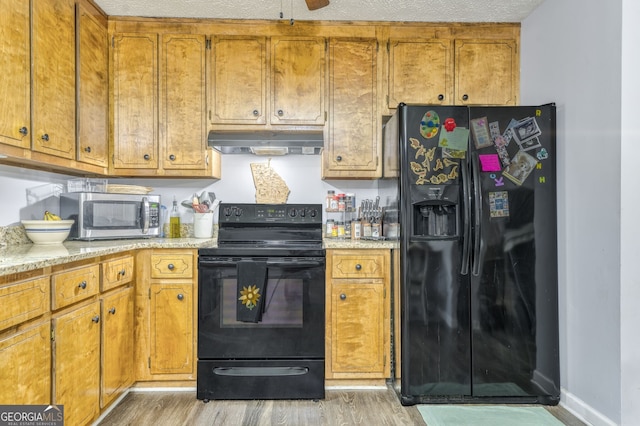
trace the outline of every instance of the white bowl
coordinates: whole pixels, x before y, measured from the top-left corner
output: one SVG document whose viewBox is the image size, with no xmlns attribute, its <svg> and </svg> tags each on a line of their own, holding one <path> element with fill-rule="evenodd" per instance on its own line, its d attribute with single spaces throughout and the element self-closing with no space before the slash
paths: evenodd
<svg viewBox="0 0 640 426">
<path fill-rule="evenodd" d="M 35 244 L 60 244 L 67 238 L 70 232 L 71 228 L 75 221 L 71 220 L 48 221 L 46 220 L 21 220 L 29 239 Z"/>
</svg>

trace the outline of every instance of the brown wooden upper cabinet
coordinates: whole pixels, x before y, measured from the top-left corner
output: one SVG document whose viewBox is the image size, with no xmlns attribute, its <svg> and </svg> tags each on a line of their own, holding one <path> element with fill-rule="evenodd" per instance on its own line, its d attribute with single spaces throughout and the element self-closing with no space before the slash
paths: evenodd
<svg viewBox="0 0 640 426">
<path fill-rule="evenodd" d="M 304 126 L 323 125 L 325 121 L 325 69 L 326 43 L 323 37 L 289 36 L 249 36 L 219 35 L 212 36 L 211 59 L 211 95 L 209 116 L 211 124 L 260 125 L 281 125 Z"/>
<path fill-rule="evenodd" d="M 158 45 L 158 35 L 154 33 L 119 33 L 112 37 L 112 62 L 113 130 L 112 165 L 114 169 L 157 169 L 159 164 L 158 157 L 158 63 L 157 59 Z"/>
<path fill-rule="evenodd" d="M 0 3 L 0 25 L 3 29 L 0 41 L 0 64 L 3 76 L 0 80 L 0 94 L 2 101 L 0 108 L 0 142 L 6 144 L 68 159 L 75 159 L 75 2 L 71 0 L 44 0 L 33 2 L 30 9 L 29 2 L 10 0 Z"/>
<path fill-rule="evenodd" d="M 376 39 L 360 38 L 336 38 L 330 40 L 329 59 L 329 119 L 328 134 L 323 155 L 323 178 L 364 178 L 373 179 L 381 176 L 382 164 L 379 160 L 382 148 L 381 139 L 381 116 L 378 112 L 378 79 L 379 67 L 378 44 Z"/>
<path fill-rule="evenodd" d="M 197 34 L 116 33 L 112 39 L 113 145 L 111 149 L 113 174 L 127 176 L 172 176 L 215 177 L 212 173 L 212 153 L 206 148 L 206 36 Z"/>
<path fill-rule="evenodd" d="M 519 64 L 517 42 L 511 39 L 502 40 L 460 39 L 455 41 L 455 105 L 518 105 Z"/>
<path fill-rule="evenodd" d="M 77 75 L 78 118 L 77 137 L 77 160 L 103 167 L 107 167 L 108 149 L 108 126 L 109 122 L 108 109 L 109 105 L 108 88 L 108 46 L 107 19 L 96 11 L 94 7 L 85 3 L 78 3 L 77 24 L 77 46 L 78 50 Z"/>
<path fill-rule="evenodd" d="M 400 102 L 411 104 L 474 105 L 516 105 L 518 101 L 518 60 L 517 41 L 513 39 L 435 39 L 390 39 L 388 46 L 389 53 L 387 107 L 394 110 Z"/>
<path fill-rule="evenodd" d="M 184 34 L 170 34 L 161 36 L 160 109 L 161 113 L 160 124 L 161 133 L 162 165 L 164 170 L 173 169 L 184 170 L 188 169 L 203 170 L 207 168 L 205 152 L 207 135 L 206 124 L 206 91 L 205 60 L 206 40 L 204 35 Z"/>
<path fill-rule="evenodd" d="M 453 72 L 453 41 L 446 39 L 390 39 L 388 45 L 389 54 L 388 77 L 388 108 L 395 108 L 402 102 L 409 104 L 450 104 L 454 103 Z"/>
<path fill-rule="evenodd" d="M 2 78 L 0 78 L 0 94 L 2 98 L 0 105 L 0 143 L 23 148 L 30 148 L 30 133 L 31 129 L 30 112 L 31 81 L 30 76 L 30 11 L 29 2 L 22 0 L 9 0 L 0 2 L 0 28 L 3 28 L 3 37 L 0 37 L 0 68 L 2 72 Z"/>
<path fill-rule="evenodd" d="M 32 3 L 32 66 L 33 116 L 32 147 L 34 151 L 69 159 L 75 159 L 76 133 L 75 109 L 76 105 L 75 66 L 75 0 L 42 0 Z"/>
</svg>

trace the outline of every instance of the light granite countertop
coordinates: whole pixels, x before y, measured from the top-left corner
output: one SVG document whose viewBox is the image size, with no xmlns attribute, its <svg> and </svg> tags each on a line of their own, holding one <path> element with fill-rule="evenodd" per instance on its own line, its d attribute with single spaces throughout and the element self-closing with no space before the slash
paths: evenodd
<svg viewBox="0 0 640 426">
<path fill-rule="evenodd" d="M 138 249 L 169 248 L 190 248 L 195 249 L 217 247 L 217 238 L 206 239 L 186 238 L 171 239 L 163 238 L 146 239 L 113 240 L 101 241 L 67 241 L 61 244 L 53 245 L 44 245 L 26 244 L 8 245 L 0 249 L 0 276 L 32 270 L 100 256 Z M 325 239 L 323 245 L 324 249 L 371 249 L 382 248 L 391 249 L 398 248 L 398 241 L 381 241 L 330 239 Z"/>
<path fill-rule="evenodd" d="M 147 239 L 110 240 L 104 241 L 67 241 L 61 244 L 51 245 L 22 244 L 16 245 L 8 245 L 0 250 L 0 276 L 15 273 L 91 258 L 137 249 L 164 248 L 197 248 L 214 247 L 218 244 L 215 238 L 207 239 L 185 238 L 172 239 L 161 238 Z"/>
</svg>

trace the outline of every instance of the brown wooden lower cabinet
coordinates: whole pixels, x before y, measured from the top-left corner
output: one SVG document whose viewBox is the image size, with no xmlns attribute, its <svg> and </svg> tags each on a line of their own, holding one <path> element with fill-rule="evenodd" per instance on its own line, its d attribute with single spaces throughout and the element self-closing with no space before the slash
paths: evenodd
<svg viewBox="0 0 640 426">
<path fill-rule="evenodd" d="M 135 364 L 135 380 L 139 382 L 160 381 L 192 381 L 196 379 L 196 332 L 195 314 L 197 310 L 196 298 L 197 268 L 197 249 L 151 249 L 138 251 L 136 261 Z"/>
<path fill-rule="evenodd" d="M 193 343 L 194 334 L 193 313 L 193 284 L 172 284 L 152 284 L 150 302 L 150 349 L 149 368 L 151 374 L 195 374 L 193 358 L 194 354 Z"/>
<path fill-rule="evenodd" d="M 325 373 L 327 379 L 385 379 L 390 377 L 390 249 L 342 250 L 327 250 L 326 331 L 326 362 Z"/>
<path fill-rule="evenodd" d="M 197 249 L 142 249 L 132 253 L 123 253 L 56 266 L 13 276 L 0 277 L 0 299 L 25 304 L 24 308 L 9 314 L 0 312 L 0 365 L 8 366 L 0 377 L 0 404 L 64 404 L 65 424 L 88 425 L 134 383 L 156 382 L 191 383 L 196 380 Z M 391 249 L 328 249 L 326 281 L 326 380 L 382 382 L 390 376 L 390 315 Z M 29 297 L 20 296 L 26 291 Z"/>
<path fill-rule="evenodd" d="M 51 400 L 51 354 L 50 323 L 49 318 L 35 325 L 4 338 L 0 338 L 0 364 L 1 368 L 0 381 L 0 405 L 25 404 L 35 404 L 40 405 L 49 404 Z"/>
<path fill-rule="evenodd" d="M 101 394 L 100 407 L 104 408 L 119 395 L 130 387 L 133 382 L 133 287 L 125 287 L 101 297 L 101 316 L 102 320 L 101 339 L 102 343 L 101 350 Z"/>
<path fill-rule="evenodd" d="M 100 301 L 95 300 L 87 305 L 73 309 L 52 319 L 53 351 L 53 403 L 57 405 L 64 405 L 65 424 L 74 425 L 85 425 L 95 418 L 99 412 L 100 366 Z"/>
<path fill-rule="evenodd" d="M 51 400 L 51 372 L 50 305 L 50 278 L 47 271 L 42 269 L 0 277 L 0 405 L 15 404 L 49 404 Z"/>
</svg>

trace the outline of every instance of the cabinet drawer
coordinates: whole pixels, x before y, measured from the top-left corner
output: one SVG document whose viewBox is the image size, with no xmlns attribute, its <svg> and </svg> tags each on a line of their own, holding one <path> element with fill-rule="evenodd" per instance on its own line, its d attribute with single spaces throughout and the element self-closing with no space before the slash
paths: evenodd
<svg viewBox="0 0 640 426">
<path fill-rule="evenodd" d="M 53 275 L 52 278 L 52 309 L 58 309 L 97 294 L 99 290 L 99 265 L 88 266 Z"/>
<path fill-rule="evenodd" d="M 332 257 L 332 265 L 331 276 L 334 278 L 384 278 L 386 269 L 385 266 L 385 257 L 383 253 L 377 252 L 365 253 L 359 252 L 352 254 L 334 254 Z"/>
<path fill-rule="evenodd" d="M 151 254 L 151 278 L 193 278 L 193 255 L 190 253 L 178 254 Z"/>
<path fill-rule="evenodd" d="M 49 311 L 50 295 L 50 284 L 49 277 L 42 278 L 16 283 L 0 288 L 0 316 L 0 330 L 7 328 L 36 317 Z"/>
<path fill-rule="evenodd" d="M 131 282 L 133 278 L 134 268 L 134 264 L 133 255 L 121 258 L 107 261 L 102 264 L 102 286 L 101 290 L 105 291 L 122 285 Z"/>
</svg>

